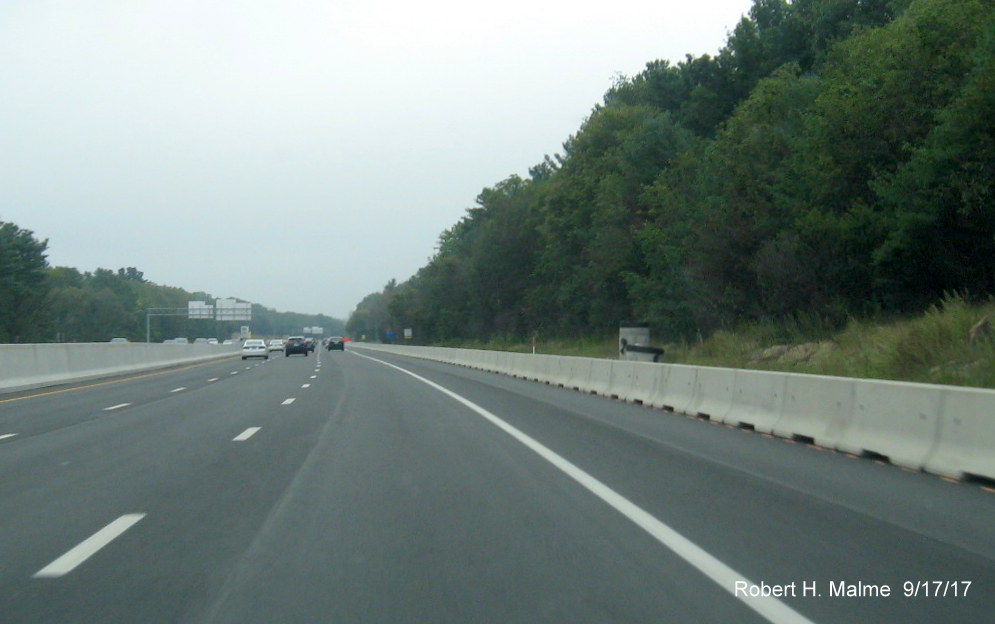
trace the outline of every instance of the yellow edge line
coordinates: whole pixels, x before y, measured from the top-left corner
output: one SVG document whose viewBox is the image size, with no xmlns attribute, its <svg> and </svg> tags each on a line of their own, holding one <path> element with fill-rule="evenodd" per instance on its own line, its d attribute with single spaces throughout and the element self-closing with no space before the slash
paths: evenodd
<svg viewBox="0 0 995 624">
<path fill-rule="evenodd" d="M 0 404 L 8 403 L 35 398 L 44 397 L 86 389 L 147 378 L 170 373 L 183 371 L 214 363 L 217 360 L 212 360 L 175 369 L 171 368 L 154 372 L 107 381 L 64 389 L 45 392 L 7 399 L 0 399 Z"/>
</svg>

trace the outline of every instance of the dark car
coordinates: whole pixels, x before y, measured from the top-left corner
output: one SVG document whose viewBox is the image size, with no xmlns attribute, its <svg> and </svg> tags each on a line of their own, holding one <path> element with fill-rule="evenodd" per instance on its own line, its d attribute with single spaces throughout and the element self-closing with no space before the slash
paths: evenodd
<svg viewBox="0 0 995 624">
<path fill-rule="evenodd" d="M 314 351 L 316 347 L 316 343 L 315 339 L 311 338 L 306 338 L 305 343 L 309 352 L 313 352 Z"/>
<path fill-rule="evenodd" d="M 345 342 L 343 337 L 339 336 L 333 336 L 328 339 L 327 344 L 327 351 L 336 350 L 340 350 L 344 351 L 345 347 Z"/>
<path fill-rule="evenodd" d="M 287 339 L 284 347 L 285 357 L 289 357 L 292 354 L 302 354 L 307 356 L 309 351 L 310 350 L 304 337 L 300 336 L 292 336 Z"/>
</svg>

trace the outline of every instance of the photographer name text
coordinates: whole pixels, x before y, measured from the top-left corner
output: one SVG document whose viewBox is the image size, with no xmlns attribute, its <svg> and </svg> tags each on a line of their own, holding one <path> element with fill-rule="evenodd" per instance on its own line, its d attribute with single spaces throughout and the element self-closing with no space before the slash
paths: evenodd
<svg viewBox="0 0 995 624">
<path fill-rule="evenodd" d="M 945 581 L 907 580 L 898 585 L 857 582 L 841 580 L 822 583 L 815 581 L 792 582 L 780 584 L 752 583 L 745 581 L 735 581 L 734 596 L 741 598 L 771 597 L 776 598 L 816 598 L 825 596 L 830 597 L 857 598 L 888 598 L 893 597 L 916 598 L 953 598 L 966 597 L 973 581 Z"/>
</svg>

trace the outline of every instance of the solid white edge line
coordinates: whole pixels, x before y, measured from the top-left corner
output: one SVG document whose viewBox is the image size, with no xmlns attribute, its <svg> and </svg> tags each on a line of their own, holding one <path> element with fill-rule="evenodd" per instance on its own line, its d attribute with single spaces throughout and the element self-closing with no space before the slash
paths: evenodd
<svg viewBox="0 0 995 624">
<path fill-rule="evenodd" d="M 7 433 L 9 434 L 4 434 L 0 435 L 0 440 L 2 440 L 14 437 L 18 435 L 17 433 Z"/>
<path fill-rule="evenodd" d="M 170 391 L 170 393 L 177 393 L 186 390 L 186 387 L 179 387 Z"/>
<path fill-rule="evenodd" d="M 145 517 L 146 513 L 136 513 L 123 515 L 106 526 L 57 559 L 34 574 L 32 578 L 58 578 L 70 572 L 88 559 L 143 518 Z"/>
<path fill-rule="evenodd" d="M 469 408 L 514 438 L 611 506 L 649 534 L 659 542 L 697 569 L 735 598 L 774 624 L 814 624 L 813 622 L 774 597 L 746 597 L 737 595 L 735 589 L 737 582 L 745 582 L 752 587 L 752 582 L 626 498 L 564 458 L 482 407 L 430 380 L 391 363 L 368 356 L 356 353 L 362 357 L 395 369 L 424 383 Z"/>
<path fill-rule="evenodd" d="M 116 405 L 105 408 L 104 409 L 103 411 L 111 411 L 123 408 L 131 405 L 131 403 L 124 403 Z"/>
<path fill-rule="evenodd" d="M 250 427 L 234 438 L 232 441 L 244 441 L 250 438 L 262 428 L 260 427 Z"/>
</svg>

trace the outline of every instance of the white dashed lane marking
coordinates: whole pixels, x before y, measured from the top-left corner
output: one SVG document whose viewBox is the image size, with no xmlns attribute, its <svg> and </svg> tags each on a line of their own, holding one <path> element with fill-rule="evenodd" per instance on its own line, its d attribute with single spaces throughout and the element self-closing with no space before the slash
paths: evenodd
<svg viewBox="0 0 995 624">
<path fill-rule="evenodd" d="M 239 442 L 248 440 L 250 438 L 262 428 L 260 427 L 250 427 L 231 440 Z"/>
<path fill-rule="evenodd" d="M 289 405 L 293 403 L 296 399 L 294 398 L 288 398 L 282 402 L 282 405 Z"/>
<path fill-rule="evenodd" d="M 120 404 L 104 408 L 104 411 L 111 411 L 123 408 L 131 405 L 131 403 L 124 403 Z"/>
<path fill-rule="evenodd" d="M 123 515 L 33 575 L 34 578 L 57 578 L 69 573 L 130 528 L 144 517 L 144 513 Z"/>
</svg>

